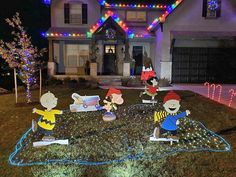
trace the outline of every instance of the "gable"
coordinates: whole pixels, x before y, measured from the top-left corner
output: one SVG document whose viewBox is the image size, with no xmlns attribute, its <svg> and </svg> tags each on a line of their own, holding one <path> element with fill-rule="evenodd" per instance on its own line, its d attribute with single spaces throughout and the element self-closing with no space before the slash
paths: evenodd
<svg viewBox="0 0 236 177">
<path fill-rule="evenodd" d="M 127 26 L 116 14 L 111 11 L 107 11 L 105 15 L 101 17 L 95 25 L 93 25 L 89 32 L 87 34 L 88 37 L 91 37 L 95 31 L 96 32 L 102 25 L 103 27 L 103 25 L 107 20 L 108 19 L 111 17 L 126 33 L 129 38 L 133 38 L 134 36 L 134 34 Z"/>
</svg>

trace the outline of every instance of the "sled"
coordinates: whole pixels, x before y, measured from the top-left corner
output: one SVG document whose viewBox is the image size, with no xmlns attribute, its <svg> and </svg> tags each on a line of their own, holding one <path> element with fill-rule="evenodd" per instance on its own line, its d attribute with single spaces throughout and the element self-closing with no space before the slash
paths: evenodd
<svg viewBox="0 0 236 177">
<path fill-rule="evenodd" d="M 173 143 L 174 142 L 179 142 L 179 140 L 178 139 L 168 138 L 160 138 L 150 137 L 150 141 L 154 141 L 165 142 L 170 142 L 171 146 Z"/>
<path fill-rule="evenodd" d="M 38 147 L 47 146 L 53 144 L 68 145 L 69 143 L 68 139 L 64 140 L 59 140 L 47 141 L 43 141 L 33 142 L 33 147 Z"/>
</svg>

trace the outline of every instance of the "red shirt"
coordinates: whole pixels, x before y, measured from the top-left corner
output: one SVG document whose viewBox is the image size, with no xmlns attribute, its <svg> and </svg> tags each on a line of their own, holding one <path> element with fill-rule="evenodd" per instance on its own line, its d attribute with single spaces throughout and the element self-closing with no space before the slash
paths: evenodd
<svg viewBox="0 0 236 177">
<path fill-rule="evenodd" d="M 152 94 L 155 94 L 157 90 L 157 88 L 152 86 L 148 86 L 148 92 Z"/>
</svg>

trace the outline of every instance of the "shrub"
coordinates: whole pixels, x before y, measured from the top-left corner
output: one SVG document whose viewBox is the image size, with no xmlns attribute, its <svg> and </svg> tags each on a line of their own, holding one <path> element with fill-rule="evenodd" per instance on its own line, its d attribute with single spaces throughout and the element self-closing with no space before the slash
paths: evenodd
<svg viewBox="0 0 236 177">
<path fill-rule="evenodd" d="M 46 79 L 45 85 L 50 86 L 48 85 L 53 86 L 58 85 L 62 85 L 63 81 L 62 83 L 62 80 L 57 79 L 53 77 L 49 78 L 47 81 Z"/>
<path fill-rule="evenodd" d="M 86 83 L 88 81 L 84 78 L 78 78 L 78 82 L 81 83 Z"/>
<path fill-rule="evenodd" d="M 91 78 L 89 81 L 89 87 L 92 89 L 97 89 L 98 87 L 98 80 L 94 78 Z"/>
<path fill-rule="evenodd" d="M 165 78 L 161 78 L 158 83 L 158 86 L 161 87 L 166 87 L 170 86 L 170 82 L 169 79 Z"/>
<path fill-rule="evenodd" d="M 130 78 L 129 77 L 125 77 L 121 79 L 121 82 L 122 86 L 127 86 L 128 83 Z"/>
</svg>

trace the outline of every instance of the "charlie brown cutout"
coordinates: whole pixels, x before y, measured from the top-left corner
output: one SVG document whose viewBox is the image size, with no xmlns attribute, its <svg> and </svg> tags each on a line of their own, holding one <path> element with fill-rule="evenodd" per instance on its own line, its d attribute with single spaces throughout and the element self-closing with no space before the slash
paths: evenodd
<svg viewBox="0 0 236 177">
<path fill-rule="evenodd" d="M 167 93 L 167 94 L 164 98 L 163 102 L 163 106 L 165 110 L 165 111 L 154 112 L 154 122 L 156 122 L 160 125 L 154 129 L 154 133 L 153 134 L 154 138 L 160 138 L 160 135 L 167 133 L 171 134 L 166 138 L 170 138 L 178 140 L 177 133 L 178 126 L 179 122 L 178 120 L 182 118 L 184 118 L 190 114 L 190 111 L 188 110 L 178 113 L 178 112 L 180 108 L 180 101 L 181 99 L 179 95 L 172 91 L 171 91 Z"/>
<path fill-rule="evenodd" d="M 41 139 L 44 141 L 53 141 L 56 139 L 51 135 L 53 134 L 53 130 L 55 126 L 55 115 L 58 114 L 63 114 L 63 111 L 54 109 L 57 105 L 58 98 L 56 98 L 54 94 L 50 92 L 47 92 L 41 96 L 40 101 L 41 105 L 47 109 L 45 111 L 34 108 L 33 109 L 33 113 L 35 113 L 41 115 L 42 117 L 37 123 L 33 122 L 34 128 L 33 126 L 33 131 L 35 131 L 38 129 L 45 136 Z"/>
<path fill-rule="evenodd" d="M 116 115 L 112 112 L 116 110 L 117 110 L 117 106 L 115 105 L 122 105 L 124 101 L 123 97 L 122 99 L 122 94 L 120 90 L 114 88 L 110 88 L 108 91 L 107 96 L 106 94 L 106 98 L 103 102 L 106 104 L 102 107 L 106 110 L 106 112 L 103 117 L 103 120 L 106 121 L 111 121 L 116 119 Z M 107 99 L 110 98 L 110 101 L 105 100 Z"/>
</svg>

